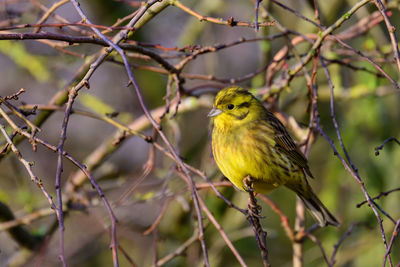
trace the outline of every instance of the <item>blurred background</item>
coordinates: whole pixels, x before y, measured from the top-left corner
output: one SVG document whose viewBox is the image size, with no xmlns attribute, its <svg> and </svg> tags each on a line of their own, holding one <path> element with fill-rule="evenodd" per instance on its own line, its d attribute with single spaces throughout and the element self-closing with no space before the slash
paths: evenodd
<svg viewBox="0 0 400 267">
<path fill-rule="evenodd" d="M 203 171 L 213 183 L 225 181 L 212 159 L 210 145 L 210 125 L 207 117 L 216 91 L 232 83 L 242 86 L 263 98 L 267 106 L 285 118 L 284 122 L 300 143 L 304 141 L 310 121 L 310 92 L 304 72 L 311 76 L 313 60 L 284 87 L 280 86 L 288 74 L 311 49 L 309 41 L 289 44 L 293 39 L 305 36 L 318 36 L 320 29 L 291 12 L 290 8 L 317 23 L 314 3 L 319 3 L 320 24 L 329 27 L 359 2 L 354 0 L 308 1 L 280 0 L 283 7 L 272 1 L 262 0 L 258 13 L 260 22 L 274 22 L 272 26 L 261 26 L 257 33 L 254 28 L 255 1 L 245 0 L 182 0 L 178 1 L 162 1 L 153 6 L 155 16 L 147 19 L 125 43 L 147 49 L 172 64 L 177 64 L 202 48 L 213 46 L 216 50 L 193 57 L 182 70 L 180 93 L 181 104 L 176 114 L 177 87 L 173 77 L 147 54 L 130 50 L 126 52 L 148 109 L 157 112 L 156 119 L 164 112 L 168 101 L 173 102 L 170 111 L 161 120 L 163 130 L 185 163 Z M 128 134 L 124 137 L 122 127 L 110 122 L 107 118 L 152 137 L 154 133 L 140 106 L 137 96 L 127 85 L 129 80 L 119 55 L 113 53 L 96 70 L 89 81 L 91 88 L 79 91 L 68 126 L 64 150 L 88 167 L 110 202 L 118 220 L 117 231 L 120 266 L 154 266 L 156 261 L 165 266 L 204 266 L 200 242 L 191 237 L 196 234 L 197 222 L 190 191 L 178 174 L 176 163 L 139 136 Z M 333 32 L 338 35 L 353 32 L 353 36 L 343 41 L 379 65 L 394 81 L 392 82 L 364 57 L 330 38 L 325 38 L 321 51 L 329 70 L 334 89 L 336 117 L 344 144 L 371 198 L 390 190 L 394 191 L 375 202 L 396 221 L 400 218 L 400 146 L 394 141 L 387 143 L 377 157 L 374 150 L 390 137 L 400 138 L 400 95 L 394 84 L 400 78 L 387 28 L 373 2 L 362 6 Z M 18 33 L 33 33 L 37 27 L 25 24 L 53 24 L 40 29 L 41 33 L 55 33 L 67 36 L 94 36 L 90 28 L 79 25 L 81 19 L 70 2 L 65 1 L 51 13 L 45 21 L 40 21 L 48 9 L 64 1 L 28 0 L 1 0 L 0 8 L 0 94 L 3 98 L 14 94 L 24 87 L 25 92 L 7 102 L 24 111 L 38 105 L 36 113 L 26 116 L 30 121 L 40 123 L 38 137 L 55 146 L 59 143 L 66 100 L 60 97 L 83 77 L 91 59 L 104 49 L 101 45 L 70 43 L 46 39 L 28 40 L 13 40 L 5 34 Z M 317 133 L 309 154 L 309 165 L 316 179 L 309 181 L 322 201 L 342 223 L 340 228 L 329 227 L 312 231 L 330 260 L 335 245 L 344 237 L 335 256 L 335 266 L 382 266 L 386 251 L 377 218 L 367 204 L 356 207 L 366 199 L 360 186 L 334 154 L 328 141 Z M 9 148 L 2 151 L 0 165 L 0 266 L 60 266 L 57 219 L 46 198 L 33 182 L 16 155 Z M 101 200 L 81 171 L 65 159 L 62 179 L 65 216 L 65 255 L 69 266 L 113 266 L 110 245 L 110 218 Z M 248 266 L 263 266 L 252 229 L 243 214 L 230 207 L 206 186 L 197 192 L 236 248 Z M 268 234 L 267 241 L 272 266 L 292 266 L 292 242 L 288 237 L 278 215 L 265 202 L 259 201 L 262 206 L 262 226 Z M 24 159 L 33 163 L 32 170 L 55 200 L 55 177 L 57 166 L 57 154 L 38 144 L 36 152 L 28 139 L 15 137 L 13 141 Z M 144 1 L 116 0 L 90 0 L 79 3 L 92 23 L 108 27 L 136 11 Z M 209 218 L 203 213 L 206 243 L 211 266 L 241 266 Z M 318 106 L 321 127 L 334 143 L 343 157 L 331 116 L 329 83 L 320 62 L 317 70 Z M 287 189 L 281 188 L 267 195 L 288 218 L 292 227 L 296 216 L 296 196 Z M 304 266 L 328 266 L 319 245 L 306 237 L 303 246 Z M 241 208 L 246 208 L 248 195 L 229 187 L 217 187 L 225 197 Z M 23 228 L 25 235 L 34 239 L 34 249 L 11 235 L 7 220 Z M 290 49 L 269 83 L 266 70 L 276 55 L 289 45 Z M 399 1 L 385 1 L 391 24 L 400 29 Z M 390 243 L 395 224 L 380 212 L 387 242 Z M 391 256 L 392 266 L 398 266 L 400 259 L 400 239 L 394 239 Z M 27 126 L 26 122 L 14 114 L 3 102 L 1 106 L 19 127 Z M 210 19 L 248 23 L 248 27 L 221 25 Z M 202 20 L 189 14 L 188 9 L 209 17 Z M 3 117 L 0 121 L 11 136 L 13 130 Z M 207 185 L 206 181 L 193 173 L 195 184 Z M 115 28 L 104 34 L 111 38 L 122 29 Z M 1 150 L 7 144 L 5 137 L 1 135 Z M 307 214 L 307 228 L 315 223 Z M 40 120 L 44 112 L 50 112 L 48 118 Z M 224 49 L 219 45 L 237 43 Z M 181 248 L 183 252 L 166 259 Z M 165 147 L 160 137 L 154 141 Z M 126 26 L 128 19 L 117 26 Z M 269 93 L 278 88 L 279 94 Z M 156 9 L 164 4 L 166 9 Z"/>
</svg>

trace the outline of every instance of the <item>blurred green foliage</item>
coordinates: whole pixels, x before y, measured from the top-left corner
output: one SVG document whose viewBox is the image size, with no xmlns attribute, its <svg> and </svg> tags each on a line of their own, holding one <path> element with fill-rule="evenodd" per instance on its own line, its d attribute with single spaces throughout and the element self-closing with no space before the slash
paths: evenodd
<svg viewBox="0 0 400 267">
<path fill-rule="evenodd" d="M 36 56 L 38 55 L 33 55 L 26 50 L 25 46 L 21 43 L 16 42 L 12 41 L 3 40 L 1 43 L 0 50 L 1 53 L 7 56 L 19 67 L 29 72 L 29 74 L 33 76 L 37 81 L 41 82 L 45 82 L 49 80 L 51 76 L 50 72 L 48 68 L 44 57 Z"/>
</svg>

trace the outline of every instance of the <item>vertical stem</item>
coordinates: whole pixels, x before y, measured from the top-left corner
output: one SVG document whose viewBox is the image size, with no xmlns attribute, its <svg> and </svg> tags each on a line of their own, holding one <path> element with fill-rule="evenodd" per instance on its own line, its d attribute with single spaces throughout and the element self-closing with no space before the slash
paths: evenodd
<svg viewBox="0 0 400 267">
<path fill-rule="evenodd" d="M 299 197 L 297 197 L 296 204 L 296 216 L 294 228 L 295 234 L 304 231 L 305 221 L 305 208 L 303 203 Z M 303 265 L 303 239 L 293 243 L 293 267 L 302 267 Z"/>
</svg>

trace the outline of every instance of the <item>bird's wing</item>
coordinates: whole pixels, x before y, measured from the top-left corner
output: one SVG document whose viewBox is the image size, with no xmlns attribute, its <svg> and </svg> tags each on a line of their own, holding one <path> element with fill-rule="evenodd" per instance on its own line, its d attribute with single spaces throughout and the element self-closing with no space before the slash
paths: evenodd
<svg viewBox="0 0 400 267">
<path fill-rule="evenodd" d="M 298 148 L 285 127 L 280 121 L 280 120 L 273 115 L 270 111 L 267 111 L 267 119 L 271 124 L 275 130 L 275 134 L 274 138 L 276 145 L 281 151 L 287 155 L 292 162 L 302 168 L 306 173 L 308 175 L 313 178 L 306 159 L 302 152 Z"/>
</svg>

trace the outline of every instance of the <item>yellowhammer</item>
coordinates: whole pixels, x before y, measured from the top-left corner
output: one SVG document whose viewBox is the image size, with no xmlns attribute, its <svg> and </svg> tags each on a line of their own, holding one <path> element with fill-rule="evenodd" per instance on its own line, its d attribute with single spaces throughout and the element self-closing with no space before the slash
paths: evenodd
<svg viewBox="0 0 400 267">
<path fill-rule="evenodd" d="M 229 87 L 220 91 L 216 96 L 213 108 L 208 116 L 214 119 L 212 135 L 212 147 L 214 158 L 221 172 L 239 189 L 246 190 L 244 179 L 250 176 L 256 193 L 266 193 L 282 185 L 294 191 L 302 200 L 320 226 L 332 225 L 339 226 L 339 222 L 335 218 L 319 200 L 308 183 L 307 176 L 312 177 L 306 158 L 298 148 L 282 123 L 269 111 L 250 93 L 239 87 Z"/>
</svg>

